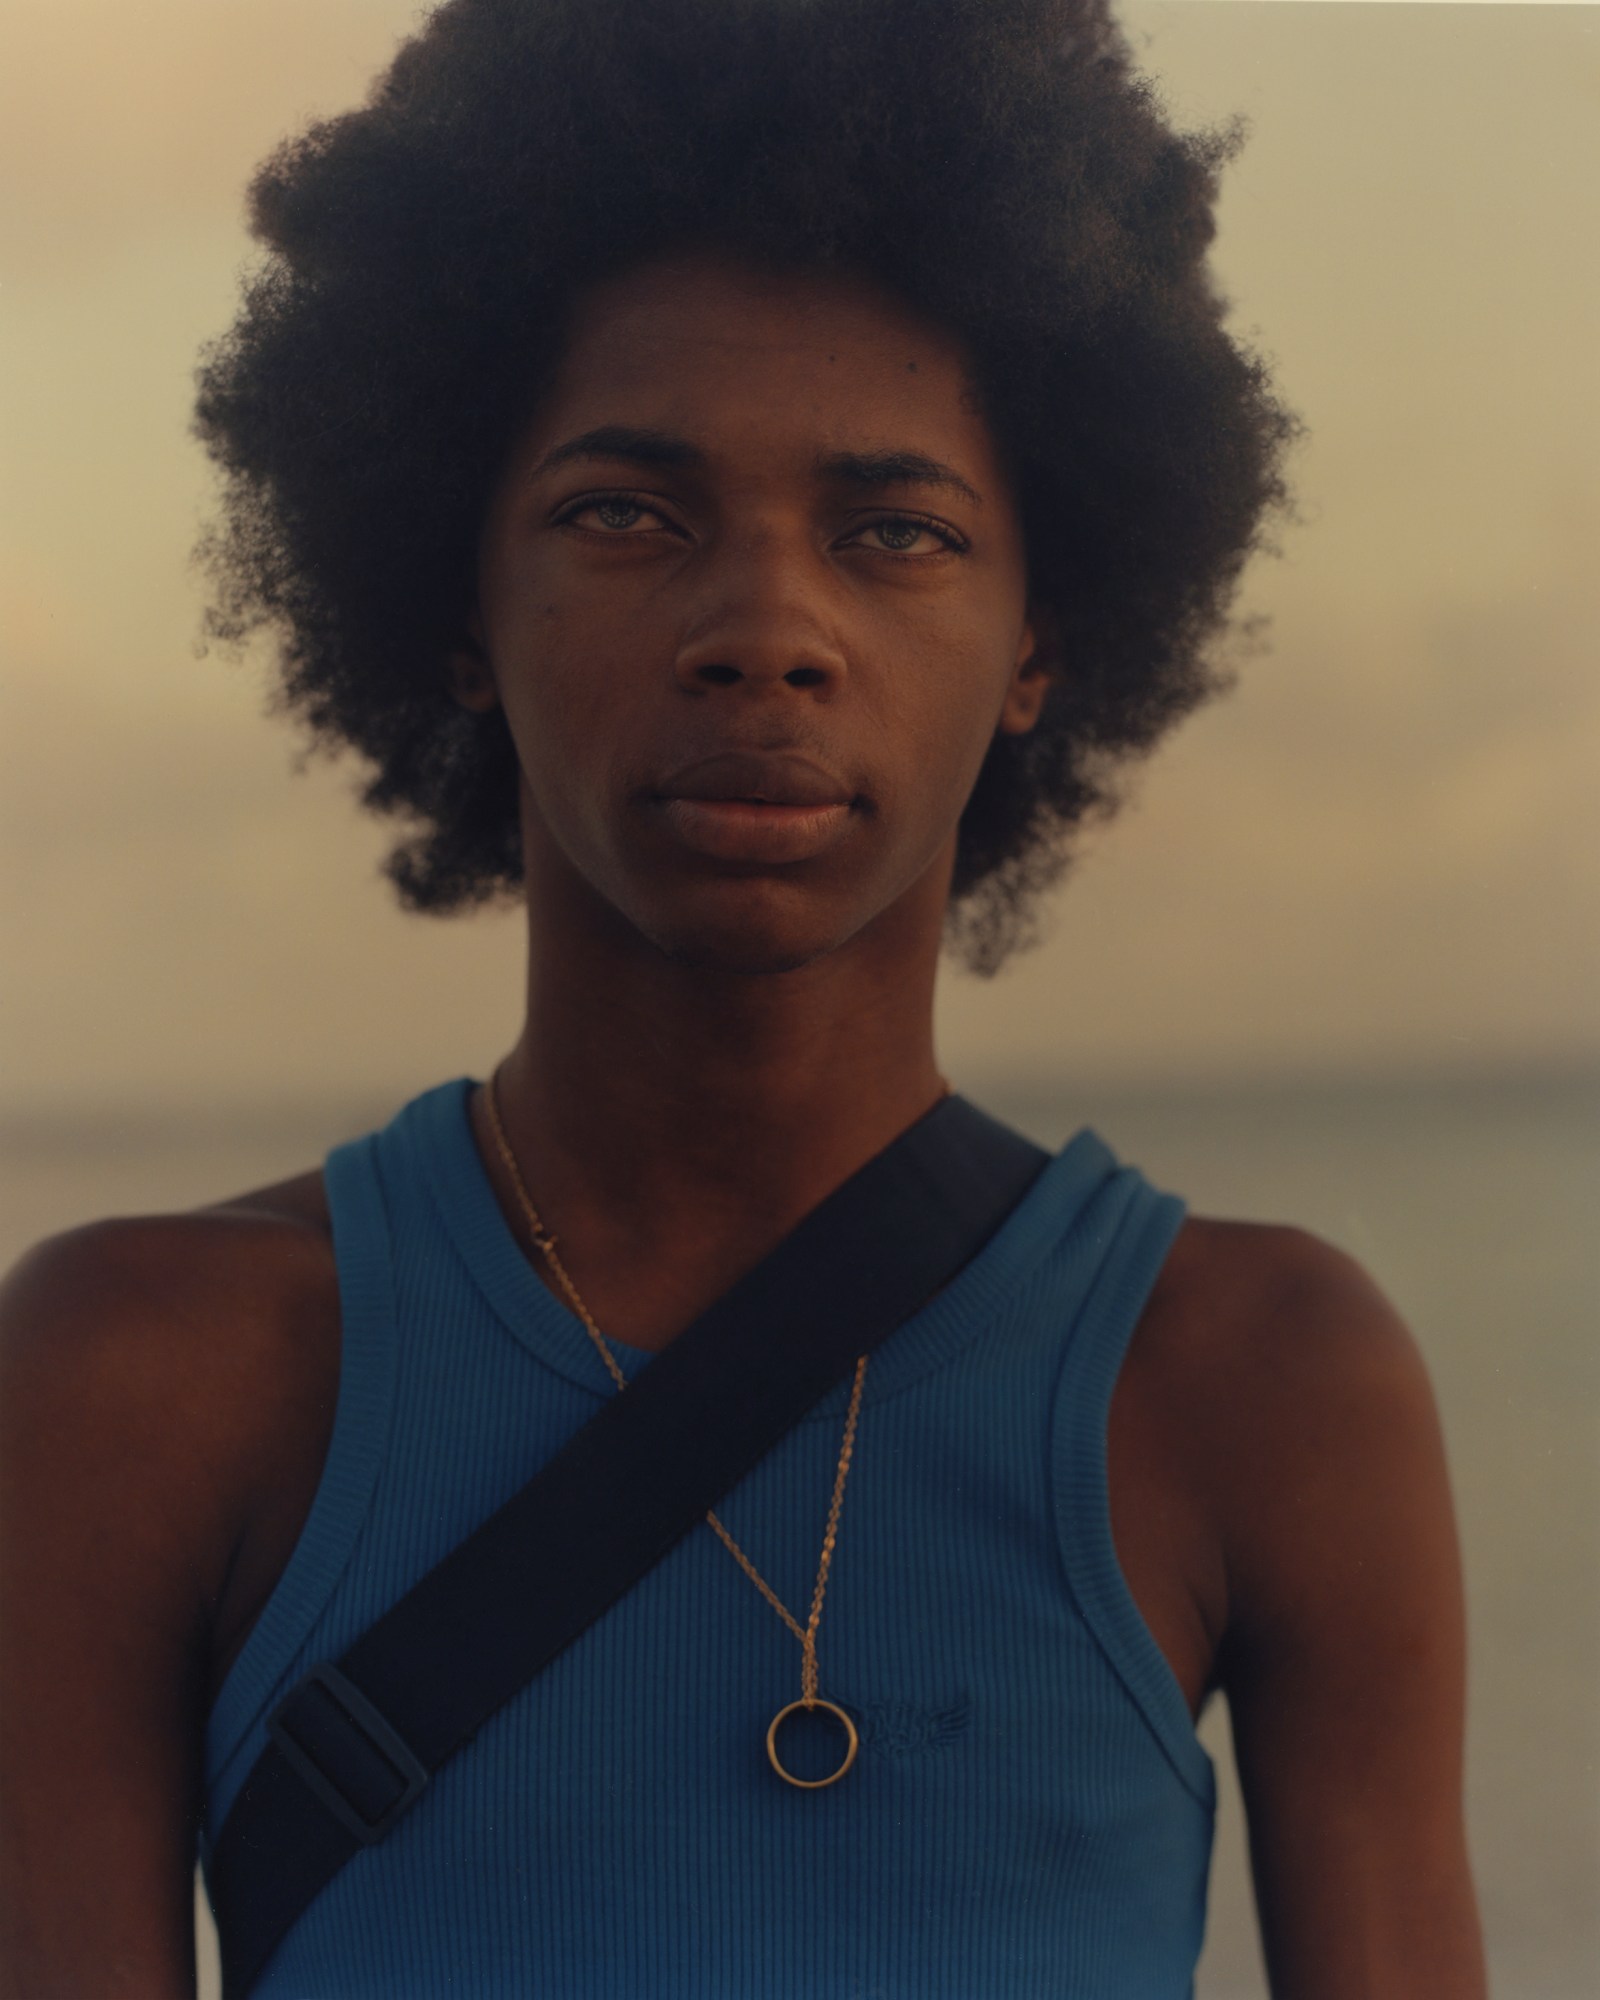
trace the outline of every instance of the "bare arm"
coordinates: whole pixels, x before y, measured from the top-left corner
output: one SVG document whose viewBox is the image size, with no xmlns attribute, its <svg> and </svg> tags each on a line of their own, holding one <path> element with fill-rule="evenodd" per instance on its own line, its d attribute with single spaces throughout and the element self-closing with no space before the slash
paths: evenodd
<svg viewBox="0 0 1600 2000">
<path fill-rule="evenodd" d="M 171 1440 L 195 1420 L 185 1403 L 181 1345 L 141 1308 L 139 1263 L 115 1228 L 85 1231 L 40 1247 L 11 1278 L 0 1315 L 0 1734 L 0 1983 L 20 2000 L 91 1994 L 167 2000 L 194 1992 L 191 1885 L 197 1811 L 205 1599 L 218 1558 L 196 1533 L 197 1481 Z"/>
<path fill-rule="evenodd" d="M 192 1880 L 200 1802 L 203 1722 L 216 1686 L 287 1560 L 318 1480 L 338 1384 L 337 1290 L 313 1176 L 274 1192 L 269 1206 L 97 1225 L 48 1242 L 22 1262 L 0 1295 L 0 1989 L 17 2000 L 175 2000 L 194 1993 Z"/>
<path fill-rule="evenodd" d="M 1219 1673 L 1230 1700 L 1267 1968 L 1279 2000 L 1481 2000 L 1486 1983 L 1463 1825 L 1464 1617 L 1459 1559 L 1440 1428 L 1426 1374 L 1410 1336 L 1375 1288 L 1346 1258 L 1299 1236 L 1250 1337 L 1256 1366 L 1231 1420 L 1232 1474 L 1226 1486 L 1230 1608 Z"/>
</svg>

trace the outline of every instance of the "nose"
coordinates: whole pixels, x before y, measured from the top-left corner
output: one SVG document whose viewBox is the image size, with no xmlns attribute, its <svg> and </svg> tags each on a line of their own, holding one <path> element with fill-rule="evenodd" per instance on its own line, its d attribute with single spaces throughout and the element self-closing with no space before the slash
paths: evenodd
<svg viewBox="0 0 1600 2000">
<path fill-rule="evenodd" d="M 691 692 L 740 687 L 755 693 L 788 686 L 826 700 L 839 690 L 846 676 L 846 657 L 829 614 L 827 565 L 813 551 L 799 549 L 777 530 L 753 531 L 724 547 L 700 571 L 698 601 L 685 626 L 673 666 L 678 683 Z"/>
</svg>

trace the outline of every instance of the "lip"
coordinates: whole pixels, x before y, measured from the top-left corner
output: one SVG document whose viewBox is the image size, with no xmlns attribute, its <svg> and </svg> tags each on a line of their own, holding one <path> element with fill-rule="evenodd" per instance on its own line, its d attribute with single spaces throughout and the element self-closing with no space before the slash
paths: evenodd
<svg viewBox="0 0 1600 2000">
<path fill-rule="evenodd" d="M 733 801 L 775 806 L 816 808 L 854 803 L 850 789 L 823 767 L 802 756 L 787 752 L 726 751 L 695 761 L 680 769 L 656 788 L 655 797 L 667 800 Z"/>
<path fill-rule="evenodd" d="M 853 812 L 848 801 L 815 806 L 733 799 L 673 797 L 659 801 L 665 821 L 682 844 L 707 856 L 724 861 L 773 864 L 793 863 L 813 858 L 829 849 L 846 831 Z"/>
<path fill-rule="evenodd" d="M 858 800 L 839 778 L 811 760 L 792 753 L 727 751 L 687 764 L 656 788 L 651 797 L 677 840 L 694 851 L 722 861 L 775 865 L 809 860 L 828 850 L 847 830 Z"/>
</svg>

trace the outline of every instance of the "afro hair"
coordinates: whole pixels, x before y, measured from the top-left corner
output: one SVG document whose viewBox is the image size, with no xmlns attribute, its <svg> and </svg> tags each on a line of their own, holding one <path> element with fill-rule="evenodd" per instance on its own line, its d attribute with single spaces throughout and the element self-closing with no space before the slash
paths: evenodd
<svg viewBox="0 0 1600 2000">
<path fill-rule="evenodd" d="M 220 518 L 200 547 L 214 585 L 208 632 L 235 644 L 263 625 L 279 639 L 279 700 L 326 748 L 352 747 L 368 764 L 364 803 L 407 824 L 386 868 L 408 907 L 446 912 L 515 890 L 521 879 L 516 760 L 502 716 L 468 713 L 452 699 L 444 666 L 474 602 L 477 535 L 504 460 L 559 358 L 564 326 L 579 289 L 677 246 L 710 247 L 765 263 L 867 275 L 962 342 L 1022 509 L 1031 596 L 1049 610 L 1055 673 L 1036 729 L 993 740 L 960 824 L 947 937 L 972 968 L 988 973 L 1032 933 L 1037 894 L 1062 872 L 1073 827 L 1114 804 L 1116 772 L 1223 682 L 1214 657 L 1242 565 L 1285 496 L 1280 467 L 1295 421 L 1274 398 L 1261 363 L 1232 340 L 1206 266 L 1218 175 L 1235 135 L 1173 132 L 1099 0 L 446 0 L 402 48 L 361 109 L 315 125 L 270 156 L 251 185 L 251 226 L 264 248 L 233 328 L 202 357 L 195 429 L 223 474 Z"/>
</svg>

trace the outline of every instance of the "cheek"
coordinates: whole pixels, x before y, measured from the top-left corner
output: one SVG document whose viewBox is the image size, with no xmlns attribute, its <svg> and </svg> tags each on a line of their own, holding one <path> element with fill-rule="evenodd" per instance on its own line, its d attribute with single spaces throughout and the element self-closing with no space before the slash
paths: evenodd
<svg viewBox="0 0 1600 2000">
<path fill-rule="evenodd" d="M 597 835 L 604 803 L 616 786 L 618 767 L 625 764 L 629 717 L 635 710 L 606 667 L 607 655 L 588 630 L 583 644 L 555 609 L 540 604 L 532 614 L 491 627 L 491 645 L 501 700 L 516 748 L 525 787 L 539 815 L 564 845 L 587 844 Z"/>
<path fill-rule="evenodd" d="M 506 712 L 524 755 L 546 765 L 604 740 L 594 725 L 606 716 L 613 661 L 627 650 L 609 629 L 604 609 L 591 602 L 580 609 L 564 600 L 557 580 L 540 576 L 535 565 L 527 564 L 524 574 L 489 578 L 484 587 L 483 618 L 490 655 Z M 617 697 L 610 695 L 610 711 L 615 715 Z"/>
<path fill-rule="evenodd" d="M 995 653 L 992 628 L 953 633 L 947 629 L 928 637 L 887 690 L 882 724 L 891 759 L 925 812 L 947 820 L 960 814 L 995 733 L 1010 680 L 1009 661 Z"/>
</svg>

